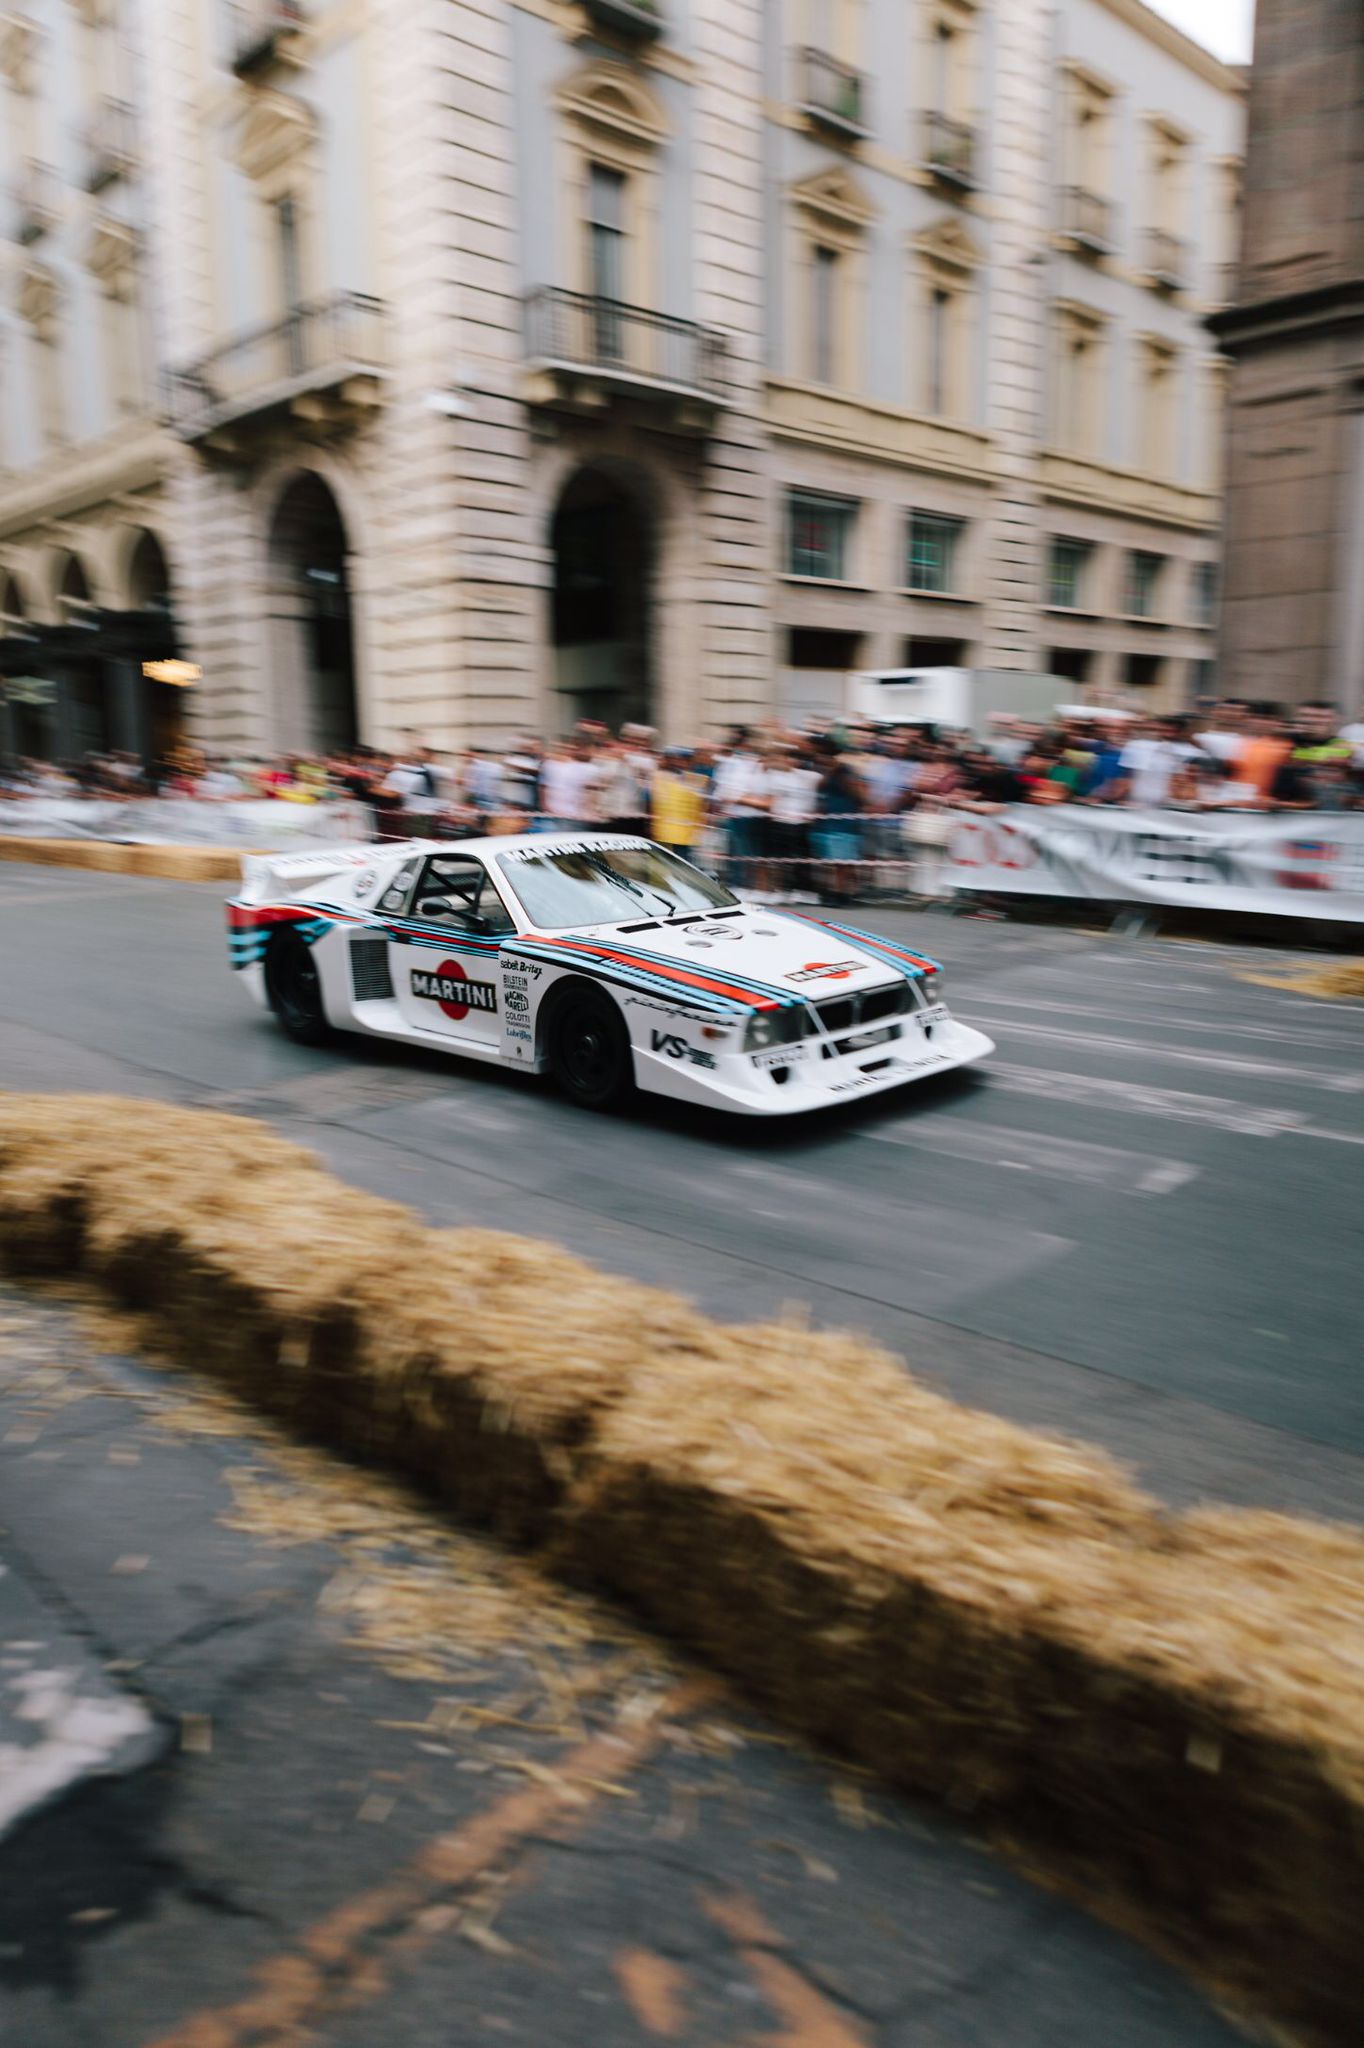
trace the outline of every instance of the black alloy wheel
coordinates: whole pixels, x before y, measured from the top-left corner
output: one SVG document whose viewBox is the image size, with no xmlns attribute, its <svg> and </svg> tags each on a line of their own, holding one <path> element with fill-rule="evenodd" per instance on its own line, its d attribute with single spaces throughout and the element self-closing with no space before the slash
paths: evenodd
<svg viewBox="0 0 1364 2048">
<path fill-rule="evenodd" d="M 633 1087 L 633 1064 L 627 1031 L 617 1009 L 608 997 L 588 986 L 570 991 L 553 1017 L 550 1034 L 550 1068 L 561 1088 L 575 1103 L 598 1111 L 615 1108 L 627 1099 Z"/>
<path fill-rule="evenodd" d="M 294 932 L 280 932 L 272 940 L 266 955 L 265 969 L 267 995 L 271 1009 L 286 1034 L 296 1042 L 307 1045 L 320 1045 L 329 1035 L 318 970 L 310 947 Z"/>
</svg>

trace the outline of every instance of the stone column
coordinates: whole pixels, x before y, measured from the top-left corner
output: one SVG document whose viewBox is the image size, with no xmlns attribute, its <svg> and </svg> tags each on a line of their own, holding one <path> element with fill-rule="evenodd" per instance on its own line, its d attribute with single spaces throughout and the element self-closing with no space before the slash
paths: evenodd
<svg viewBox="0 0 1364 2048">
<path fill-rule="evenodd" d="M 992 196 L 995 202 L 992 298 L 988 340 L 988 405 L 999 479 L 987 545 L 987 600 L 979 656 L 984 667 L 1029 671 L 1038 666 L 1038 600 L 1042 562 L 1042 510 L 1037 480 L 1038 452 L 1045 442 L 1045 373 L 1051 177 L 1052 11 L 1035 0 L 1003 0 L 996 13 L 995 96 Z"/>
</svg>

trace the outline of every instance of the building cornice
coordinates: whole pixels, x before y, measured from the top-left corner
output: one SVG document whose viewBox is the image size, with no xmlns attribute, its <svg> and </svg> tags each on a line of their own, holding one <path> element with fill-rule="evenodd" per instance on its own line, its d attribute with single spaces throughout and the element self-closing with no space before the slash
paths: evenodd
<svg viewBox="0 0 1364 2048">
<path fill-rule="evenodd" d="M 1233 304 L 1210 316 L 1205 323 L 1227 353 L 1232 354 L 1292 337 L 1357 328 L 1364 334 L 1364 275 L 1271 298 Z"/>
<path fill-rule="evenodd" d="M 170 472 L 177 445 L 160 425 L 143 421 L 98 445 L 83 444 L 69 448 L 38 470 L 0 479 L 0 539 L 12 539 L 32 529 L 71 517 L 163 480 Z"/>
<path fill-rule="evenodd" d="M 1097 4 L 1148 40 L 1160 47 L 1208 82 L 1225 91 L 1241 96 L 1247 92 L 1247 70 L 1226 64 L 1140 0 L 1095 0 Z"/>
</svg>

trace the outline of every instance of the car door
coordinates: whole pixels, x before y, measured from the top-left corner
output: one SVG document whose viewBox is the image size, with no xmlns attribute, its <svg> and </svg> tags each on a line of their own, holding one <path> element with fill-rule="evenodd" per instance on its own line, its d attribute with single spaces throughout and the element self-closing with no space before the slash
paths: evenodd
<svg viewBox="0 0 1364 2048">
<path fill-rule="evenodd" d="M 500 1055 L 502 1034 L 499 944 L 516 930 L 483 860 L 453 851 L 426 857 L 411 895 L 407 915 L 392 926 L 391 960 L 393 985 L 404 1020 L 422 1034 L 446 1039 L 466 1050 Z"/>
</svg>

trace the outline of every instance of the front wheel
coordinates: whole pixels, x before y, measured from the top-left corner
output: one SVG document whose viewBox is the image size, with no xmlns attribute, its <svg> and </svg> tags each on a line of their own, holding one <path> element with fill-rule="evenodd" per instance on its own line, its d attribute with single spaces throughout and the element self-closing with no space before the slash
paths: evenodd
<svg viewBox="0 0 1364 2048">
<path fill-rule="evenodd" d="M 287 1035 L 296 1042 L 307 1045 L 320 1045 L 329 1035 L 318 970 L 311 949 L 295 932 L 280 932 L 272 939 L 265 961 L 266 992 L 272 1012 Z"/>
<path fill-rule="evenodd" d="M 558 1084 L 571 1099 L 583 1107 L 599 1110 L 615 1109 L 627 1099 L 633 1088 L 633 1065 L 627 1030 L 612 1000 L 599 991 L 586 986 L 567 995 L 552 1018 L 549 1037 L 549 1065 Z"/>
</svg>

